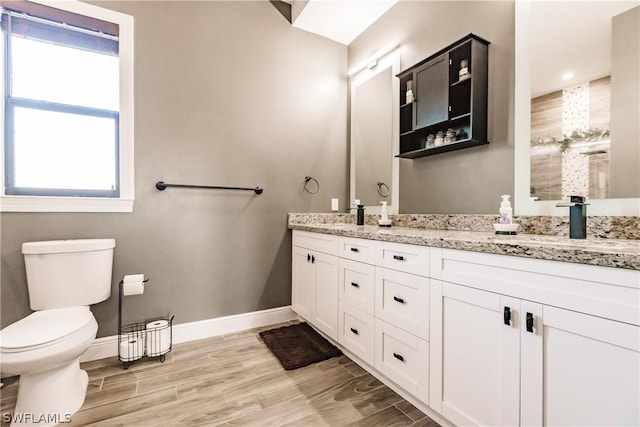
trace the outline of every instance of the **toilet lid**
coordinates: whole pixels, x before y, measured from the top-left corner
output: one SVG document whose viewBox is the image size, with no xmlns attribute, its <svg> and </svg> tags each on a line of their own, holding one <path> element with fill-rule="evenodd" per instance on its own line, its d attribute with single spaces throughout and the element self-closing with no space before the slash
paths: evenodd
<svg viewBox="0 0 640 427">
<path fill-rule="evenodd" d="M 37 346 L 43 344 L 55 341 L 80 329 L 94 317 L 88 307 L 80 306 L 82 307 L 75 307 L 37 311 L 31 314 L 25 318 L 12 324 L 0 331 L 0 347 L 4 349 L 13 349 Z"/>
</svg>

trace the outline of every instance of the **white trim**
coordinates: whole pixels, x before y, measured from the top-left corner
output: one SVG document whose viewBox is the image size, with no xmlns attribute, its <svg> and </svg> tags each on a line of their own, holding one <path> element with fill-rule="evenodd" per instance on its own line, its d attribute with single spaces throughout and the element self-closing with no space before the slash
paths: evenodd
<svg viewBox="0 0 640 427">
<path fill-rule="evenodd" d="M 0 149 L 0 212 L 132 212 L 135 197 L 134 164 L 134 17 L 125 14 L 75 0 L 66 1 L 48 0 L 30 0 L 33 2 L 118 24 L 119 28 L 119 63 L 120 71 L 119 140 L 120 198 L 65 197 L 25 196 L 4 196 L 4 120 L 0 120 Z M 0 83 L 0 98 L 4 98 L 4 84 Z M 0 109 L 0 117 L 4 117 L 3 105 Z"/>
<path fill-rule="evenodd" d="M 132 212 L 133 208 L 134 200 L 127 198 L 106 198 L 74 197 L 48 197 L 26 196 L 0 196 L 0 212 Z"/>
<path fill-rule="evenodd" d="M 297 315 L 291 310 L 291 305 L 276 308 L 204 320 L 173 325 L 172 334 L 172 345 L 241 331 L 297 319 Z M 80 362 L 85 362 L 110 357 L 118 356 L 118 335 L 96 338 L 89 348 L 80 358 Z"/>
</svg>

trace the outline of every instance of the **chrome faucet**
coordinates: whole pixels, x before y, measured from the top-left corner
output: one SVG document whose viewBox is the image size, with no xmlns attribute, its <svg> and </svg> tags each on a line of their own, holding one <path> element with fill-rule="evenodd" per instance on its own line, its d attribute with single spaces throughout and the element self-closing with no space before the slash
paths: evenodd
<svg viewBox="0 0 640 427">
<path fill-rule="evenodd" d="M 556 204 L 556 207 L 570 207 L 569 222 L 569 237 L 573 239 L 586 239 L 586 207 L 589 203 L 585 203 L 585 197 L 581 196 L 570 196 L 570 202 L 560 202 Z"/>
</svg>

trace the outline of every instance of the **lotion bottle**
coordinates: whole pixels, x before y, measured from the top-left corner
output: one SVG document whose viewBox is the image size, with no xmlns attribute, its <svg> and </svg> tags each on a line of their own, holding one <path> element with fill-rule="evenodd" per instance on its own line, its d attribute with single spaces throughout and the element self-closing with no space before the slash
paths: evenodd
<svg viewBox="0 0 640 427">
<path fill-rule="evenodd" d="M 389 220 L 388 213 L 387 201 L 382 201 L 381 204 L 382 204 L 381 211 L 381 218 L 378 222 L 381 227 L 390 227 L 391 225 L 391 221 Z"/>
<path fill-rule="evenodd" d="M 512 209 L 510 201 L 509 202 L 510 195 L 502 195 L 502 201 L 499 210 L 500 218 L 499 224 L 513 224 L 512 213 Z"/>
</svg>

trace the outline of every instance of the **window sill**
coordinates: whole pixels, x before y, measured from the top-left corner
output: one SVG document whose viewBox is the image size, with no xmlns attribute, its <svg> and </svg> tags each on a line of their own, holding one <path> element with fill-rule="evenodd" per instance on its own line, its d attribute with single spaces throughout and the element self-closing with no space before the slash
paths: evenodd
<svg viewBox="0 0 640 427">
<path fill-rule="evenodd" d="M 0 212 L 80 212 L 131 213 L 133 210 L 134 199 L 117 198 L 63 197 L 12 196 L 0 196 Z"/>
</svg>

